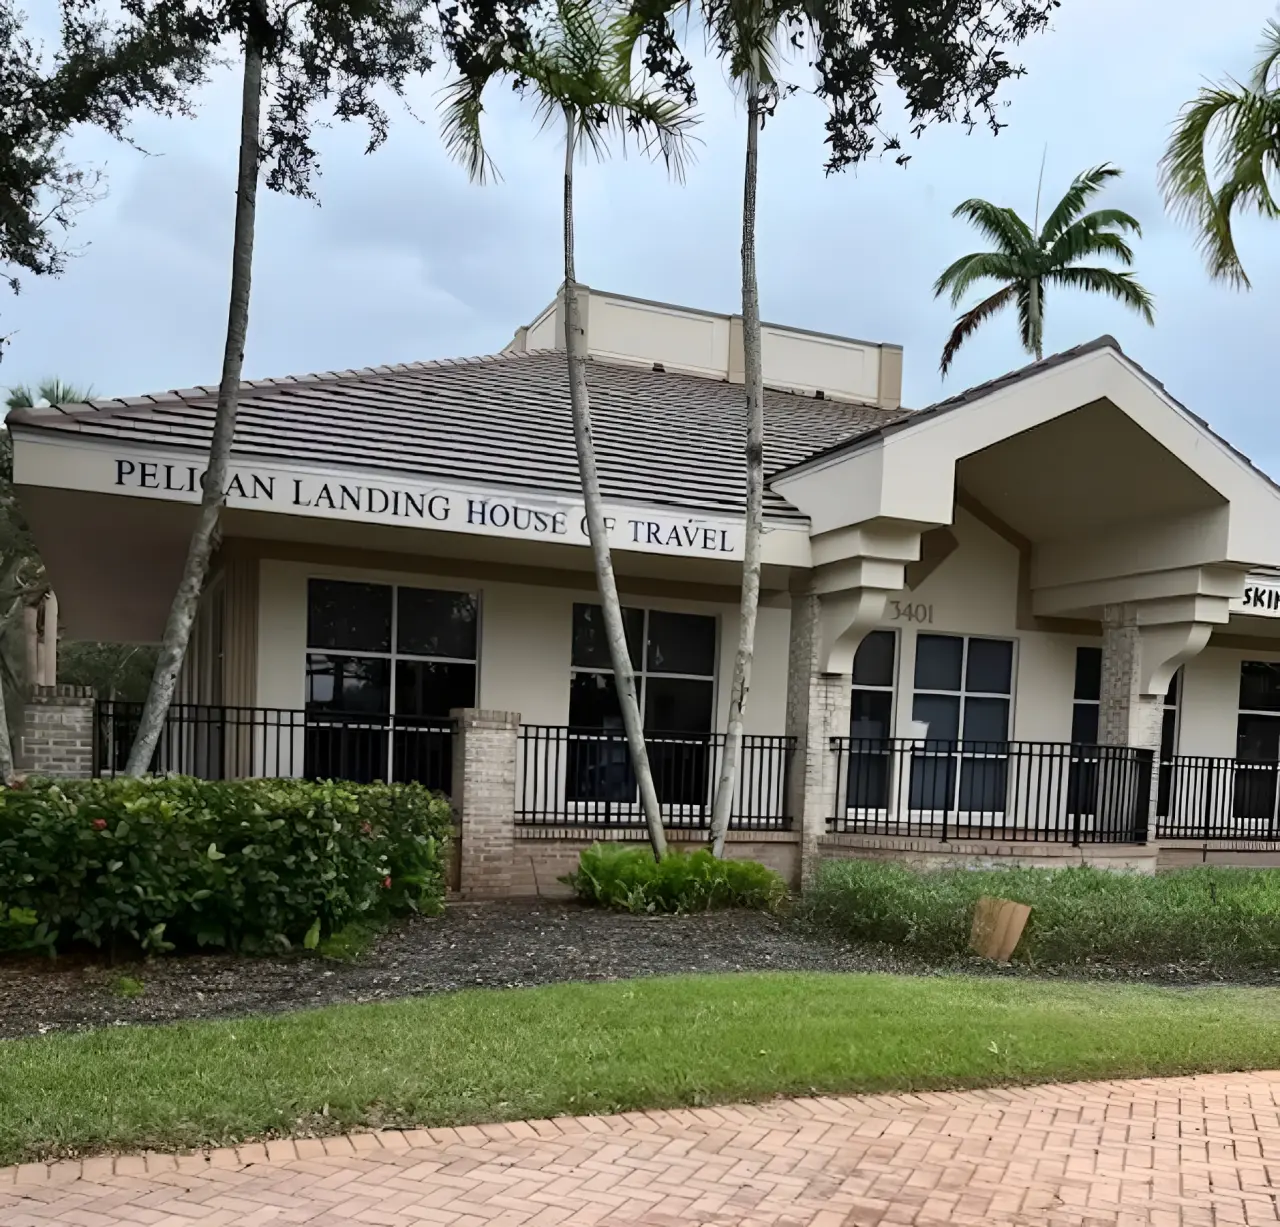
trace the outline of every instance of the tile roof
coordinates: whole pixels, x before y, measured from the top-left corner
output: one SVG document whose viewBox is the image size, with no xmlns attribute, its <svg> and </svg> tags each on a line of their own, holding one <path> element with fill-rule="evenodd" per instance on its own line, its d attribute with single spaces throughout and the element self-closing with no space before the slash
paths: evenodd
<svg viewBox="0 0 1280 1227">
<path fill-rule="evenodd" d="M 238 457 L 384 470 L 446 480 L 567 494 L 579 491 L 563 352 L 547 350 L 463 360 L 410 364 L 284 379 L 248 381 L 242 385 L 234 449 Z M 588 367 L 593 422 L 602 486 L 606 498 L 714 512 L 740 512 L 743 506 L 745 478 L 741 435 L 745 410 L 741 385 L 679 373 L 591 360 Z M 208 449 L 217 388 L 203 387 L 150 396 L 91 401 L 84 405 L 13 411 L 10 423 L 144 445 Z M 766 467 L 771 474 L 906 415 L 906 411 L 780 392 L 766 391 Z M 766 514 L 774 518 L 802 519 L 778 494 L 766 494 Z"/>
</svg>

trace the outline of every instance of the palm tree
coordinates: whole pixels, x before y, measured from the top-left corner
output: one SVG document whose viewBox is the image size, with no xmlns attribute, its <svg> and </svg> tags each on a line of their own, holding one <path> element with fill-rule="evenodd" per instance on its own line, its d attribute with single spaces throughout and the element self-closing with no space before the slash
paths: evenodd
<svg viewBox="0 0 1280 1227">
<path fill-rule="evenodd" d="M 1280 180 L 1280 22 L 1273 20 L 1267 23 L 1258 63 L 1247 86 L 1236 83 L 1203 87 L 1194 100 L 1185 106 L 1160 164 L 1161 185 L 1169 208 L 1191 221 L 1199 233 L 1199 244 L 1206 257 L 1211 276 L 1247 288 L 1250 283 L 1239 258 L 1232 230 L 1232 213 L 1251 210 L 1269 219 L 1280 217 L 1280 204 L 1274 191 Z M 1216 139 L 1218 148 L 1214 166 L 1224 182 L 1215 192 L 1211 183 L 1209 144 Z"/>
<path fill-rule="evenodd" d="M 1045 287 L 1058 286 L 1108 294 L 1138 312 L 1149 324 L 1154 323 L 1152 297 L 1131 272 L 1077 264 L 1090 256 L 1113 256 L 1127 268 L 1133 265 L 1133 253 L 1124 233 L 1142 234 L 1139 222 L 1125 211 L 1106 208 L 1083 214 L 1084 207 L 1108 182 L 1121 176 L 1120 169 L 1105 164 L 1078 175 L 1039 229 L 1038 207 L 1034 226 L 1029 226 L 1012 208 L 1000 207 L 981 199 L 965 200 L 951 216 L 968 220 L 995 244 L 995 250 L 968 254 L 947 267 L 934 285 L 935 298 L 949 291 L 951 305 L 956 308 L 972 285 L 987 278 L 1001 283 L 999 289 L 960 317 L 943 350 L 940 365 L 945 376 L 959 348 L 980 325 L 1011 302 L 1017 305 L 1022 345 L 1037 360 L 1043 357 L 1043 326 Z"/>
<path fill-rule="evenodd" d="M 92 388 L 84 389 L 55 377 L 43 379 L 36 387 L 19 384 L 8 389 L 6 404 L 8 410 L 32 408 L 43 402 L 52 405 L 63 405 L 87 401 L 92 395 Z"/>
<path fill-rule="evenodd" d="M 617 31 L 607 9 L 597 0 L 557 0 L 554 19 L 532 33 L 522 47 L 496 41 L 487 54 L 474 58 L 465 75 L 447 88 L 443 127 L 446 144 L 476 181 L 483 181 L 491 165 L 482 140 L 483 92 L 496 77 L 510 76 L 532 95 L 543 124 L 563 120 L 565 137 L 563 214 L 565 335 L 571 409 L 585 510 L 610 656 L 630 757 L 655 858 L 666 855 L 666 840 L 645 742 L 642 719 L 613 567 L 594 448 L 574 255 L 574 161 L 579 152 L 604 157 L 609 137 L 635 134 L 649 149 L 659 151 L 670 171 L 680 179 L 688 153 L 688 133 L 694 119 L 687 105 L 637 82 L 617 54 Z"/>
<path fill-rule="evenodd" d="M 768 0 L 729 0 L 711 10 L 712 30 L 731 80 L 745 101 L 746 123 L 741 244 L 741 300 L 746 411 L 746 486 L 743 559 L 738 641 L 730 690 L 726 738 L 712 809 L 711 826 L 712 851 L 717 858 L 723 855 L 737 779 L 752 670 L 760 588 L 764 482 L 764 397 L 759 297 L 756 261 L 756 213 L 758 170 L 758 139 L 763 115 L 776 104 L 780 87 L 775 73 L 778 57 L 776 34 L 780 20 Z"/>
</svg>

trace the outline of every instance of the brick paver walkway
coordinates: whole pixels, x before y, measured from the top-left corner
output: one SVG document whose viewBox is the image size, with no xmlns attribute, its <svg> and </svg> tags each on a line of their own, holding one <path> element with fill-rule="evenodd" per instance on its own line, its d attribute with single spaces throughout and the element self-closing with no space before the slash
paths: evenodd
<svg viewBox="0 0 1280 1227">
<path fill-rule="evenodd" d="M 274 1224 L 483 1227 L 739 1224 L 755 1227 L 861 1227 L 876 1224 L 1047 1224 L 1053 1227 L 1210 1227 L 1280 1223 L 1280 1072 L 975 1092 L 790 1100 L 760 1106 L 676 1111 L 267 1143 L 191 1157 L 132 1156 L 0 1170 L 0 1223 L 6 1227 L 235 1224 L 240 1227 Z"/>
</svg>

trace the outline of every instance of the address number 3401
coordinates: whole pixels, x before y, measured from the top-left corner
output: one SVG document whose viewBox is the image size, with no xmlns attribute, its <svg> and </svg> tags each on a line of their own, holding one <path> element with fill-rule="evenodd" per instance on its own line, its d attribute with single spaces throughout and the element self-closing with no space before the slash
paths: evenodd
<svg viewBox="0 0 1280 1227">
<path fill-rule="evenodd" d="M 932 624 L 934 620 L 934 609 L 932 604 L 903 602 L 896 600 L 889 601 L 891 620 L 927 624 Z"/>
</svg>

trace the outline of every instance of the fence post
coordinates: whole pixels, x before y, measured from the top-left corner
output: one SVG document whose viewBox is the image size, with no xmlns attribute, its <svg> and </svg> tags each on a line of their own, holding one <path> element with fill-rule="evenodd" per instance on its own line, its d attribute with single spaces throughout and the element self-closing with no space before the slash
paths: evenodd
<svg viewBox="0 0 1280 1227">
<path fill-rule="evenodd" d="M 94 692 L 92 688 L 67 685 L 31 686 L 24 709 L 17 758 L 17 769 L 27 774 L 53 778 L 74 779 L 92 778 L 94 771 Z"/>
<path fill-rule="evenodd" d="M 457 708 L 449 714 L 454 721 L 452 779 L 455 827 L 460 841 L 459 890 L 464 898 L 492 898 L 505 896 L 511 893 L 514 852 L 518 735 L 521 720 L 518 713 Z"/>
</svg>

